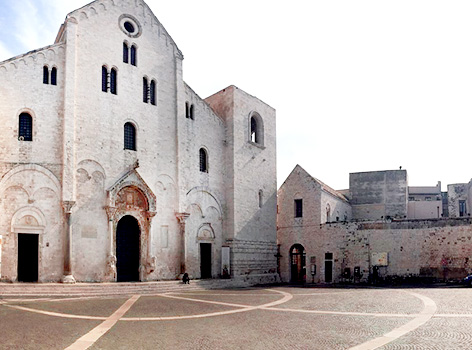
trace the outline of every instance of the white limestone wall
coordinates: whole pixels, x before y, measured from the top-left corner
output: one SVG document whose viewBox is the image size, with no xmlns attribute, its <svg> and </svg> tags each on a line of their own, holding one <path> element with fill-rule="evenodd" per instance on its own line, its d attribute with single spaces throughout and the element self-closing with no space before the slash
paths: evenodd
<svg viewBox="0 0 472 350">
<path fill-rule="evenodd" d="M 106 253 L 109 242 L 107 217 L 103 208 L 106 203 L 106 189 L 112 185 L 139 159 L 138 172 L 154 193 L 160 195 L 157 199 L 157 215 L 152 219 L 151 234 L 152 254 L 157 260 L 156 270 L 150 278 L 175 278 L 178 268 L 178 226 L 175 214 L 178 208 L 177 197 L 177 155 L 176 128 L 177 106 L 177 85 L 182 85 L 179 52 L 172 40 L 143 2 L 123 2 L 99 1 L 72 13 L 69 21 L 77 20 L 77 37 L 75 50 L 77 57 L 76 71 L 74 120 L 75 134 L 74 150 L 75 164 L 74 180 L 77 198 L 73 214 L 73 221 L 75 265 L 83 274 L 83 279 L 99 279 L 105 272 Z M 117 95 L 101 91 L 101 65 L 117 69 Z M 83 181 L 80 163 L 94 164 L 99 170 L 99 179 L 93 192 L 87 192 L 87 183 Z M 141 27 L 141 36 L 132 39 L 120 29 L 119 18 L 123 15 L 132 15 Z M 123 150 L 123 130 L 125 122 L 131 122 L 137 129 L 137 151 Z M 143 102 L 143 77 L 157 81 L 156 106 Z M 137 66 L 122 62 L 123 41 L 137 46 Z M 87 228 L 90 220 L 96 223 L 96 234 Z"/>
</svg>

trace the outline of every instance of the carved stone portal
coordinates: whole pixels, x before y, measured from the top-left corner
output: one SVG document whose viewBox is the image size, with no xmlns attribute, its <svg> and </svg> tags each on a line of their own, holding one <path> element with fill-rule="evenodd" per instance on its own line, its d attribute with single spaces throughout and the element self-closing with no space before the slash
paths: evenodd
<svg viewBox="0 0 472 350">
<path fill-rule="evenodd" d="M 116 280 L 116 270 L 114 269 L 115 261 L 109 261 L 111 256 L 116 257 L 116 230 L 120 219 L 127 215 L 133 216 L 138 222 L 140 233 L 140 246 L 139 277 L 141 281 L 147 280 L 149 275 L 155 270 L 156 262 L 156 258 L 152 253 L 151 228 L 152 219 L 156 214 L 156 198 L 154 194 L 138 173 L 136 168 L 132 168 L 117 181 L 113 186 L 108 189 L 108 204 L 105 208 L 107 212 L 110 223 L 110 244 L 109 259 L 107 264 L 108 276 L 109 280 Z"/>
</svg>

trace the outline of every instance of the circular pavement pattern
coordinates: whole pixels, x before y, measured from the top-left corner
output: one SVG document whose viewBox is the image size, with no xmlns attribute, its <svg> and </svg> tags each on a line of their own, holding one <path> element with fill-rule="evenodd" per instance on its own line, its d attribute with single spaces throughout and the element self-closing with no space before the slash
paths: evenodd
<svg viewBox="0 0 472 350">
<path fill-rule="evenodd" d="M 102 349 L 138 348 L 223 349 L 266 349 L 270 348 L 291 349 L 345 349 L 356 350 L 379 349 L 469 349 L 472 345 L 472 310 L 467 303 L 471 303 L 472 289 L 386 289 L 286 288 L 281 287 L 263 289 L 213 290 L 110 297 L 94 297 L 16 298 L 0 299 L 0 327 L 3 313 L 5 321 L 15 322 L 33 330 L 26 334 L 35 338 L 33 343 L 28 343 L 24 337 L 4 340 L 2 349 L 31 348 L 51 348 L 34 330 L 38 325 L 28 327 L 29 315 L 36 315 L 46 325 L 61 320 L 62 324 L 71 328 L 63 339 L 63 344 L 57 343 L 55 348 L 73 350 L 93 348 Z M 73 324 L 74 320 L 85 322 L 78 327 Z M 450 296 L 465 299 L 453 301 Z M 149 337 L 149 328 L 156 338 Z"/>
</svg>

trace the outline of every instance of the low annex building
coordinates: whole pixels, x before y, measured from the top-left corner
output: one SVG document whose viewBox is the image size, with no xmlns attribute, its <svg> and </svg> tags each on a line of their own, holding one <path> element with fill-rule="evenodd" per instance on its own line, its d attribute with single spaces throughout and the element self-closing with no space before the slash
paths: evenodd
<svg viewBox="0 0 472 350">
<path fill-rule="evenodd" d="M 448 185 L 448 192 L 441 192 L 441 182 L 435 186 L 409 187 L 406 170 L 375 171 L 350 174 L 349 190 L 336 191 L 310 175 L 301 167 L 297 165 L 278 191 L 278 227 L 277 231 L 279 267 L 281 279 L 286 282 L 304 282 L 327 283 L 344 281 L 359 282 L 401 277 L 414 277 L 432 279 L 459 279 L 472 271 L 472 221 L 468 210 L 472 196 L 472 183 Z"/>
<path fill-rule="evenodd" d="M 0 120 L 4 130 L 0 135 L 0 279 L 7 281 L 145 281 L 177 278 L 186 271 L 193 278 L 233 277 L 261 283 L 276 280 L 276 130 L 275 109 L 234 86 L 230 86 L 203 100 L 183 81 L 181 51 L 143 0 L 98 0 L 68 14 L 53 44 L 10 59 L 0 63 Z"/>
</svg>

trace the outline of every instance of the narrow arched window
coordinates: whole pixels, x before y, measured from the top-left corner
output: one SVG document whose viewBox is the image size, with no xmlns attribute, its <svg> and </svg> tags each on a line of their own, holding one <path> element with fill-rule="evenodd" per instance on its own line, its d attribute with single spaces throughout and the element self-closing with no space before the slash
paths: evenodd
<svg viewBox="0 0 472 350">
<path fill-rule="evenodd" d="M 156 84 L 154 80 L 152 80 L 150 84 L 150 102 L 152 105 L 156 105 Z"/>
<path fill-rule="evenodd" d="M 124 63 L 128 63 L 129 59 L 129 50 L 128 45 L 125 41 L 123 44 L 123 61 Z"/>
<path fill-rule="evenodd" d="M 193 120 L 194 120 L 194 106 L 192 103 L 190 106 L 189 118 Z"/>
<path fill-rule="evenodd" d="M 256 112 L 252 112 L 248 120 L 248 132 L 249 130 L 248 138 L 249 142 L 263 146 L 264 144 L 264 128 L 263 121 L 260 115 Z"/>
<path fill-rule="evenodd" d="M 252 142 L 257 143 L 258 143 L 257 122 L 256 118 L 255 117 L 251 117 L 251 123 L 250 121 L 251 127 L 251 136 L 250 138 Z"/>
<path fill-rule="evenodd" d="M 111 93 L 116 95 L 117 93 L 117 70 L 114 68 L 111 69 L 110 80 L 110 91 Z"/>
<path fill-rule="evenodd" d="M 21 141 L 32 141 L 32 131 L 33 121 L 31 115 L 27 113 L 21 113 L 19 117 L 19 128 L 18 139 Z"/>
<path fill-rule="evenodd" d="M 146 77 L 143 77 L 143 101 L 144 103 L 148 103 L 148 81 Z"/>
<path fill-rule="evenodd" d="M 49 84 L 49 70 L 47 66 L 43 66 L 43 84 Z"/>
<path fill-rule="evenodd" d="M 107 92 L 108 84 L 108 75 L 107 68 L 104 66 L 102 66 L 102 90 L 103 92 Z"/>
<path fill-rule="evenodd" d="M 262 208 L 263 204 L 263 191 L 261 190 L 260 189 L 258 194 L 259 204 L 259 208 Z"/>
<path fill-rule="evenodd" d="M 207 153 L 205 149 L 201 148 L 199 152 L 200 164 L 200 171 L 203 172 L 207 173 L 208 171 L 208 158 Z"/>
<path fill-rule="evenodd" d="M 132 150 L 136 151 L 136 130 L 133 124 L 132 124 L 128 122 L 124 124 L 124 149 Z"/>
<path fill-rule="evenodd" d="M 51 84 L 53 85 L 57 85 L 57 68 L 55 67 L 54 66 L 51 70 Z"/>
<path fill-rule="evenodd" d="M 130 51 L 130 56 L 131 65 L 136 66 L 137 64 L 137 49 L 135 45 L 132 45 Z"/>
<path fill-rule="evenodd" d="M 190 116 L 190 109 L 189 102 L 186 102 L 185 104 L 185 108 L 186 118 L 189 118 Z"/>
</svg>

